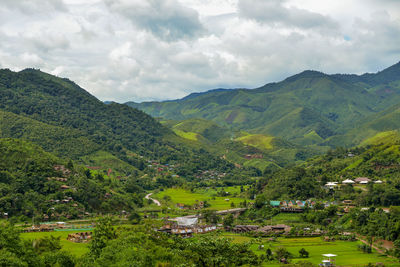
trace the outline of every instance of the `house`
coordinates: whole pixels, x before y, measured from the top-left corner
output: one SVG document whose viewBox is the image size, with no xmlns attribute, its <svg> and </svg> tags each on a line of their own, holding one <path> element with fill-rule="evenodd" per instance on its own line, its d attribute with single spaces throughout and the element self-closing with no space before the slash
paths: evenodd
<svg viewBox="0 0 400 267">
<path fill-rule="evenodd" d="M 271 201 L 269 202 L 270 206 L 275 207 L 280 207 L 282 202 L 280 201 Z"/>
<path fill-rule="evenodd" d="M 298 207 L 303 208 L 305 207 L 305 203 L 307 202 L 298 200 L 297 199 L 296 203 Z"/>
<path fill-rule="evenodd" d="M 200 234 L 214 231 L 218 228 L 214 225 L 198 225 L 190 224 L 182 225 L 176 222 L 172 221 L 168 221 L 164 224 L 165 225 L 156 231 L 172 234 L 182 237 L 191 237 L 194 233 L 198 233 Z M 197 219 L 196 217 L 196 221 L 197 223 Z"/>
<path fill-rule="evenodd" d="M 325 184 L 325 187 L 329 189 L 332 189 L 337 186 L 337 182 L 327 182 L 329 183 Z"/>
<path fill-rule="evenodd" d="M 230 230 L 235 233 L 245 233 L 254 231 L 258 229 L 259 229 L 260 226 L 256 225 L 237 225 L 233 227 Z"/>
<path fill-rule="evenodd" d="M 354 180 L 356 183 L 362 184 L 366 184 L 372 181 L 368 178 L 366 177 L 359 177 Z"/>
<path fill-rule="evenodd" d="M 350 179 L 345 179 L 347 180 L 342 181 L 342 184 L 354 184 L 355 182 L 354 181 Z"/>
<path fill-rule="evenodd" d="M 290 232 L 291 228 L 292 227 L 282 224 L 278 224 L 280 225 L 268 225 L 257 229 L 253 231 L 265 234 L 270 234 L 274 233 L 279 234 L 287 234 Z"/>
<path fill-rule="evenodd" d="M 373 183 L 377 184 L 381 184 L 384 183 L 380 180 L 378 180 Z"/>
<path fill-rule="evenodd" d="M 180 209 L 184 209 L 185 207 L 186 206 L 182 203 L 178 203 L 177 202 L 176 207 Z"/>
<path fill-rule="evenodd" d="M 92 236 L 92 232 L 82 232 L 80 233 L 68 234 L 67 240 L 72 242 L 79 243 L 86 243 L 91 240 Z"/>
<path fill-rule="evenodd" d="M 288 202 L 286 201 L 281 201 L 281 207 L 287 207 L 288 206 Z"/>
</svg>

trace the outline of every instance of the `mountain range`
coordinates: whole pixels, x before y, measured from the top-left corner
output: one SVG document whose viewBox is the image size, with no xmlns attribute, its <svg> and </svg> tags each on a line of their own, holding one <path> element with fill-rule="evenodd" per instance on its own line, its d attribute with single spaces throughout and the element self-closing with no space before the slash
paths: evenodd
<svg viewBox="0 0 400 267">
<path fill-rule="evenodd" d="M 321 72 L 307 70 L 276 83 L 270 83 L 255 89 L 219 89 L 201 93 L 195 93 L 178 100 L 159 102 L 146 102 L 140 103 L 128 102 L 124 104 L 140 109 L 154 117 L 160 117 L 164 119 L 181 121 L 194 118 L 200 118 L 212 121 L 221 126 L 236 132 L 245 131 L 251 134 L 260 134 L 277 137 L 301 146 L 316 146 L 323 147 L 348 146 L 358 145 L 363 139 L 371 137 L 380 132 L 398 129 L 400 125 L 399 107 L 400 101 L 400 62 L 377 73 L 359 75 L 339 74 L 329 75 Z"/>
</svg>

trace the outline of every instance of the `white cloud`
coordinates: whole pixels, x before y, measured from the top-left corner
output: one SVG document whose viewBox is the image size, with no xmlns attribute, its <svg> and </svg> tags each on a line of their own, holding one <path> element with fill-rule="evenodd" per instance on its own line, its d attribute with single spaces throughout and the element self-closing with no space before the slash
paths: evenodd
<svg viewBox="0 0 400 267">
<path fill-rule="evenodd" d="M 15 10 L 17 10 L 26 14 L 42 13 L 52 11 L 63 11 L 61 12 L 67 11 L 67 8 L 63 1 L 64 0 L 2 0 L 1 4 L 3 8 L 9 8 Z"/>
<path fill-rule="evenodd" d="M 127 18 L 134 24 L 141 28 L 148 30 L 157 36 L 163 39 L 172 41 L 183 38 L 192 38 L 199 35 L 203 30 L 202 26 L 198 18 L 198 13 L 193 9 L 184 6 L 177 1 L 173 0 L 150 0 L 146 1 L 140 0 L 106 0 L 105 2 L 112 12 L 116 12 Z"/>
<path fill-rule="evenodd" d="M 222 87 L 256 87 L 268 82 L 278 81 L 305 69 L 314 69 L 332 73 L 342 72 L 357 73 L 377 71 L 400 60 L 400 14 L 395 10 L 400 10 L 396 1 L 360 0 L 351 1 L 339 0 L 287 0 L 283 1 L 269 0 L 151 0 L 145 1 L 129 0 L 47 0 L 17 1 L 5 0 L 0 7 L 0 67 L 16 70 L 33 67 L 73 80 L 102 100 L 133 101 L 173 99 L 182 97 L 192 92 Z"/>
<path fill-rule="evenodd" d="M 252 19 L 262 23 L 275 25 L 279 26 L 279 25 L 283 26 L 309 29 L 310 28 L 315 28 L 334 29 L 338 26 L 336 22 L 327 16 L 322 15 L 318 13 L 312 12 L 292 6 L 288 7 L 284 5 L 286 1 L 282 0 L 239 0 L 238 6 L 239 8 L 239 14 L 245 18 Z"/>
</svg>

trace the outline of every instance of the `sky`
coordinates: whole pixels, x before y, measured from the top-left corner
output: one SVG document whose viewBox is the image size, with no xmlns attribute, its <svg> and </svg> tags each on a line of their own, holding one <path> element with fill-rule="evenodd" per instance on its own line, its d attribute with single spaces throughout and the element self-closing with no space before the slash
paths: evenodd
<svg viewBox="0 0 400 267">
<path fill-rule="evenodd" d="M 376 72 L 400 61 L 400 1 L 395 0 L 191 0 L 0 0 L 0 67 L 17 71 L 27 68 L 37 68 L 49 73 L 72 80 L 101 100 L 110 100 L 118 102 L 164 100 L 181 98 L 193 92 L 201 92 L 216 88 L 255 88 L 270 82 L 276 82 L 307 69 L 318 70 L 327 73 L 355 73 Z"/>
</svg>

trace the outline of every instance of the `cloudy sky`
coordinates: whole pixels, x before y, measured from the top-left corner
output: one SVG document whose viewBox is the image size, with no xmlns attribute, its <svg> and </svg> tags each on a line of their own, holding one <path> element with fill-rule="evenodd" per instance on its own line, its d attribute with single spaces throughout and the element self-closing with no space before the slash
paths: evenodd
<svg viewBox="0 0 400 267">
<path fill-rule="evenodd" d="M 354 73 L 375 72 L 400 61 L 400 1 L 395 0 L 185 0 L 0 0 L 0 68 L 9 68 L 16 71 L 29 67 L 39 68 L 46 72 L 71 79 L 102 100 L 113 100 L 118 102 L 175 99 L 191 93 L 216 88 L 253 88 L 269 82 L 279 81 L 288 76 L 306 69 L 319 70 L 328 73 Z"/>
</svg>

